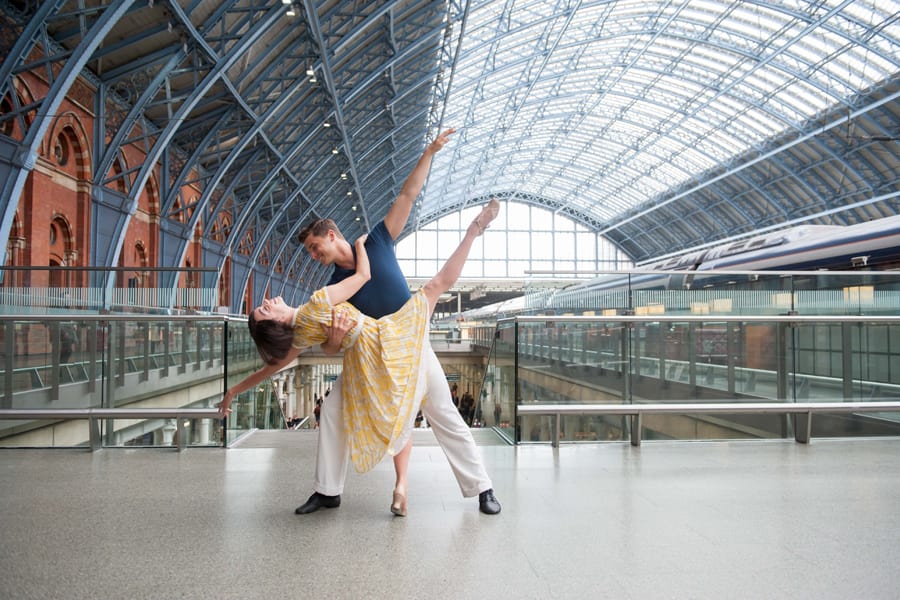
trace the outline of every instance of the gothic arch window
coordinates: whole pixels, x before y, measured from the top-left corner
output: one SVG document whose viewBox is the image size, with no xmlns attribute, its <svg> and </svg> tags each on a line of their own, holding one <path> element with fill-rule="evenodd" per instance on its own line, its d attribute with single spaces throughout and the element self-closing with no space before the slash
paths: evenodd
<svg viewBox="0 0 900 600">
<path fill-rule="evenodd" d="M 181 223 L 185 223 L 185 212 L 183 209 L 183 205 L 180 197 L 176 197 L 176 198 L 173 204 L 170 216 L 172 219 Z"/>
<path fill-rule="evenodd" d="M 142 241 L 138 240 L 135 244 L 134 249 L 133 261 L 136 266 L 142 267 L 146 267 L 148 263 L 147 264 L 146 252 L 145 247 Z"/>
<path fill-rule="evenodd" d="M 7 244 L 7 253 L 6 266 L 20 266 L 24 262 L 22 257 L 25 247 L 25 243 L 20 216 L 17 210 L 13 216 L 13 221 L 9 238 Z M 3 278 L 3 287 L 22 287 L 26 279 L 24 271 L 13 270 L 8 276 Z"/>
<path fill-rule="evenodd" d="M 49 258 L 48 264 L 51 268 L 49 274 L 49 287 L 54 288 L 60 288 L 64 287 L 64 272 L 58 268 L 63 266 L 63 258 L 57 255 L 51 254 Z"/>
<path fill-rule="evenodd" d="M 132 288 L 142 288 L 151 287 L 150 274 L 142 269 L 148 266 L 146 249 L 142 240 L 137 240 L 132 249 L 132 255 L 130 265 L 136 267 L 133 272 L 128 273 L 127 287 Z M 120 266 L 124 266 L 124 256 L 120 260 Z"/>
<path fill-rule="evenodd" d="M 243 240 L 240 243 L 237 250 L 238 253 L 245 256 L 251 256 L 251 251 L 254 246 L 254 241 L 252 233 L 249 231 L 245 233 Z"/>
<path fill-rule="evenodd" d="M 0 120 L 0 133 L 21 141 L 34 119 L 36 108 L 13 116 L 13 114 L 22 107 L 34 104 L 33 95 L 23 80 L 18 77 L 14 77 L 14 92 L 6 95 L 0 101 L 0 116 L 11 115 L 7 119 Z"/>
<path fill-rule="evenodd" d="M 68 113 L 59 117 L 47 138 L 47 144 L 43 150 L 45 158 L 59 169 L 74 178 L 80 180 L 90 180 L 90 163 L 88 139 L 80 121 L 75 115 Z"/>
<path fill-rule="evenodd" d="M 190 259 L 185 260 L 185 287 L 190 288 L 196 287 L 198 280 L 197 276 L 192 270 L 192 263 Z"/>
<path fill-rule="evenodd" d="M 49 235 L 49 247 L 51 254 L 55 254 L 59 256 L 63 264 L 70 266 L 72 256 L 75 250 L 75 243 L 73 231 L 67 219 L 62 215 L 57 214 L 51 221 Z"/>
<path fill-rule="evenodd" d="M 61 214 L 56 214 L 51 220 L 48 233 L 49 239 L 49 266 L 71 267 L 76 266 L 78 257 L 74 232 L 67 218 Z M 70 271 L 51 271 L 50 278 L 50 287 L 70 287 L 77 284 L 79 278 Z"/>
<path fill-rule="evenodd" d="M 71 151 L 71 149 L 66 132 L 60 132 L 56 137 L 52 149 L 53 160 L 60 166 L 64 167 L 69 163 Z"/>
<path fill-rule="evenodd" d="M 230 227 L 230 220 L 226 217 L 221 217 L 213 223 L 210 238 L 213 240 L 224 244 L 226 240 L 226 233 Z"/>
<path fill-rule="evenodd" d="M 158 187 L 153 176 L 147 180 L 146 190 L 148 202 L 148 211 L 151 216 L 159 216 L 160 207 Z"/>
</svg>

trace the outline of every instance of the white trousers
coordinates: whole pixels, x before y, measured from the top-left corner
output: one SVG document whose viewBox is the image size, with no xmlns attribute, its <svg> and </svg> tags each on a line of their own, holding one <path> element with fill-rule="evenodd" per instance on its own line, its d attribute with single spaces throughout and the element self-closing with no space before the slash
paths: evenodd
<svg viewBox="0 0 900 600">
<path fill-rule="evenodd" d="M 464 497 L 472 497 L 493 487 L 470 430 L 451 401 L 449 386 L 439 360 L 428 344 L 421 367 L 426 369 L 426 394 L 422 406 L 422 411 L 448 460 Z M 343 422 L 342 403 L 342 379 L 340 375 L 322 404 L 317 451 L 314 490 L 321 494 L 331 496 L 342 494 L 349 464 L 349 446 Z"/>
</svg>

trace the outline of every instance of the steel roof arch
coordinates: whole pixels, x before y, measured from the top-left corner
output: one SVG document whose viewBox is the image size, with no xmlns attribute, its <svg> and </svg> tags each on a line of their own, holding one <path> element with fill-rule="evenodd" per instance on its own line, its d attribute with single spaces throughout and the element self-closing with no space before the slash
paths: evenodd
<svg viewBox="0 0 900 600">
<path fill-rule="evenodd" d="M 108 0 L 0 0 L 15 30 L 0 69 L 1 96 L 13 98 L 13 77 L 27 69 L 47 71 L 53 92 L 24 107 L 14 99 L 3 119 L 16 119 L 27 136 L 40 136 L 41 117 L 64 97 L 67 78 L 80 74 L 100 91 L 97 138 L 115 140 L 93 155 L 97 218 L 125 232 L 128 213 L 147 184 L 149 169 L 159 168 L 161 266 L 179 266 L 196 225 L 223 224 L 224 244 L 204 239 L 209 264 L 223 265 L 229 255 L 236 260 L 235 283 L 254 277 L 254 296 L 270 285 L 298 298 L 325 276 L 294 239 L 303 219 L 334 214 L 349 237 L 381 220 L 426 143 L 443 127 L 461 129 L 434 161 L 431 175 L 404 234 L 493 194 L 508 194 L 560 212 L 610 240 L 638 263 L 662 254 L 789 223 L 851 223 L 896 212 L 900 181 L 898 89 L 900 85 L 900 4 L 897 0 L 755 1 L 729 0 L 470 1 L 364 0 L 355 3 L 302 0 L 300 15 L 288 20 L 279 0 Z M 17 202 L 16 186 L 34 165 L 25 140 L 1 139 L 0 168 L 0 238 L 6 239 Z M 149 166 L 112 169 L 127 144 L 149 148 Z M 121 250 L 121 239 L 95 255 L 97 263 L 110 263 Z M 312 87 L 305 78 L 308 67 L 324 82 Z M 271 28 L 257 30 L 262 14 L 271 15 Z M 203 77 L 211 77 L 208 88 L 196 90 Z M 334 119 L 330 133 L 321 128 L 325 119 Z M 251 251 L 243 248 L 247 235 L 255 241 Z"/>
</svg>

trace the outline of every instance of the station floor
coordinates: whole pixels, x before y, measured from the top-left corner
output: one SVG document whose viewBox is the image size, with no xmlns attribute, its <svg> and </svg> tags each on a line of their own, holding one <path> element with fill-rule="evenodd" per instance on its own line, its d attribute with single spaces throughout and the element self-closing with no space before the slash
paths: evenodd
<svg viewBox="0 0 900 600">
<path fill-rule="evenodd" d="M 456 599 L 605 598 L 628 599 L 900 599 L 900 439 L 813 440 L 809 446 L 790 441 L 646 442 L 637 449 L 625 443 L 513 447 L 491 442 L 488 431 L 479 432 L 479 444 L 504 510 L 496 517 L 478 513 L 476 498 L 462 499 L 447 462 L 429 430 L 417 431 L 412 459 L 409 517 L 393 517 L 388 510 L 394 475 L 388 460 L 366 475 L 349 474 L 341 507 L 298 517 L 293 511 L 312 491 L 316 432 L 272 432 L 231 449 L 59 450 L 0 450 L 0 599 L 160 599 L 399 598 Z"/>
</svg>

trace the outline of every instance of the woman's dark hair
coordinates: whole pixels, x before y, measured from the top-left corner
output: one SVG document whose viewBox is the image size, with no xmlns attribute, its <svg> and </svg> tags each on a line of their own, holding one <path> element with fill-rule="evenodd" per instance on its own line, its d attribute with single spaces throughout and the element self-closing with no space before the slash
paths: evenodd
<svg viewBox="0 0 900 600">
<path fill-rule="evenodd" d="M 293 339 L 293 327 L 289 324 L 270 319 L 258 320 L 254 317 L 254 312 L 251 312 L 248 321 L 248 325 L 251 336 L 256 344 L 258 352 L 265 363 L 270 364 L 275 364 L 285 357 L 291 347 Z"/>
</svg>

